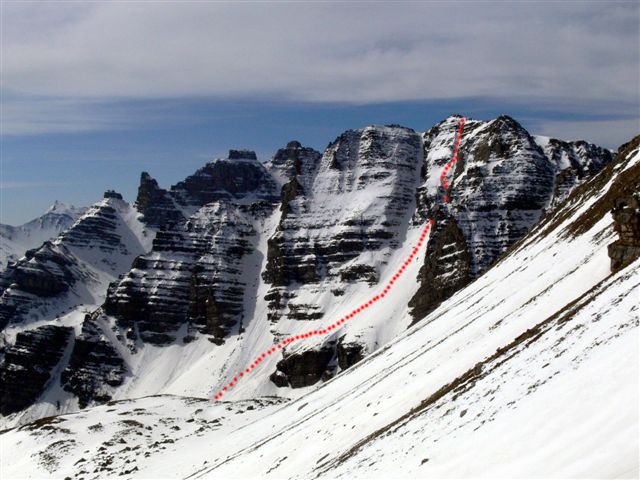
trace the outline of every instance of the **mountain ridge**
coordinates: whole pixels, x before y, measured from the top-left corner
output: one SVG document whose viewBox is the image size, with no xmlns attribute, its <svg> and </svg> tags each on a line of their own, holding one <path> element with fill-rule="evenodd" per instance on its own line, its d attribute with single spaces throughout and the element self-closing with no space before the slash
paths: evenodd
<svg viewBox="0 0 640 480">
<path fill-rule="evenodd" d="M 129 396 L 165 392 L 209 395 L 228 376 L 244 366 L 255 351 L 268 350 L 276 341 L 329 318 L 341 318 L 343 305 L 367 296 L 371 285 L 383 281 L 402 256 L 404 249 L 418 238 L 420 222 L 436 212 L 434 198 L 442 193 L 439 172 L 454 151 L 452 141 L 460 116 L 450 116 L 423 134 L 400 126 L 368 127 L 344 132 L 321 153 L 292 141 L 263 166 L 250 151 L 230 151 L 229 158 L 211 162 L 169 189 L 162 189 L 148 173 L 142 174 L 136 207 L 125 207 L 138 233 L 147 231 L 146 249 L 123 256 L 130 265 L 111 270 L 110 286 L 92 297 L 103 307 L 80 315 L 77 309 L 56 318 L 45 312 L 39 321 L 73 326 L 76 346 L 66 360 L 58 386 L 64 410 Z M 512 118 L 503 116 L 491 121 L 468 120 L 451 184 L 455 194 L 445 208 L 438 207 L 437 227 L 428 240 L 427 253 L 410 266 L 407 283 L 392 301 L 390 310 L 324 339 L 309 340 L 299 347 L 284 349 L 285 364 L 268 363 L 267 373 L 237 392 L 239 398 L 260 395 L 299 396 L 352 366 L 393 339 L 443 301 L 483 273 L 557 201 L 611 160 L 611 154 L 597 147 L 582 148 L 582 156 L 560 142 L 552 161 L 529 133 Z M 5 308 L 25 295 L 16 287 L 3 291 L 0 306 L 15 332 L 30 328 Z M 166 362 L 177 362 L 172 375 L 156 384 L 147 377 Z M 87 228 L 103 238 L 101 220 L 93 217 Z M 66 236 L 61 242 L 82 243 L 81 235 Z M 563 190 L 553 187 L 563 171 Z M 559 162 L 568 151 L 573 161 Z M 15 279 L 5 274 L 5 286 Z M 199 359 L 189 367 L 186 358 Z M 183 357 L 173 358 L 175 348 Z M 435 285 L 432 295 L 424 291 Z"/>
<path fill-rule="evenodd" d="M 47 240 L 51 240 L 70 227 L 86 211 L 86 207 L 78 207 L 56 200 L 46 211 L 43 215 L 18 226 L 0 224 L 0 269 L 5 269 L 9 263 L 17 261 L 29 250 L 37 247 Z"/>
<path fill-rule="evenodd" d="M 638 472 L 638 306 L 634 294 L 640 287 L 640 259 L 614 272 L 607 248 L 618 236 L 609 200 L 619 192 L 639 192 L 640 137 L 606 168 L 576 189 L 483 274 L 439 305 L 426 317 L 342 373 L 289 401 L 272 397 L 232 398 L 228 401 L 165 395 L 116 400 L 75 413 L 48 418 L 0 433 L 15 461 L 6 472 L 26 476 L 109 476 L 119 474 L 140 477 L 171 475 L 198 478 L 310 478 L 467 477 L 482 472 L 489 476 L 570 476 L 626 477 Z M 261 365 L 259 374 L 270 370 Z"/>
</svg>

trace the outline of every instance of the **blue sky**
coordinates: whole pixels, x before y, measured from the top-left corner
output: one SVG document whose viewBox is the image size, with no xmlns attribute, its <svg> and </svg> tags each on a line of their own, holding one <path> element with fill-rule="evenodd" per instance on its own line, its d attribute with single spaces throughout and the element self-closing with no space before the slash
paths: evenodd
<svg viewBox="0 0 640 480">
<path fill-rule="evenodd" d="M 613 148 L 639 132 L 639 15 L 637 2 L 488 2 L 368 4 L 364 3 L 139 3 L 3 2 L 2 77 L 1 223 L 19 224 L 38 215 L 57 199 L 84 206 L 98 200 L 105 189 L 114 188 L 133 201 L 141 170 L 149 171 L 165 187 L 177 182 L 209 160 L 237 147 L 254 149 L 264 160 L 293 138 L 320 150 L 344 130 L 372 124 L 397 123 L 423 131 L 453 112 L 485 120 L 506 112 L 521 122 L 529 131 L 571 140 L 582 138 Z"/>
</svg>

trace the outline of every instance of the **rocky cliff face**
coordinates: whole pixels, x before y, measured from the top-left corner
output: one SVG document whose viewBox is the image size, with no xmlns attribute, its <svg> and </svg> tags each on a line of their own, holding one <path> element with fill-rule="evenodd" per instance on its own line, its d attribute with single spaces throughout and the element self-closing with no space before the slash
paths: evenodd
<svg viewBox="0 0 640 480">
<path fill-rule="evenodd" d="M 138 192 L 136 204 L 136 208 L 142 215 L 142 221 L 150 227 L 158 228 L 178 223 L 184 221 L 183 212 L 179 209 L 171 195 L 164 189 L 160 188 L 156 180 L 151 177 L 147 172 L 142 172 Z"/>
<path fill-rule="evenodd" d="M 611 258 L 611 267 L 612 271 L 616 271 L 625 267 L 631 263 L 640 256 L 640 194 L 638 192 L 629 196 L 618 198 L 612 210 L 612 216 L 614 220 L 614 228 L 619 236 L 619 240 L 609 246 L 609 255 Z"/>
<path fill-rule="evenodd" d="M 580 183 L 601 170 L 612 158 L 610 151 L 582 142 L 569 143 L 547 138 L 544 148 L 520 125 L 510 117 L 502 116 L 488 122 L 470 120 L 465 123 L 463 139 L 459 147 L 459 159 L 449 181 L 451 185 L 451 200 L 436 212 L 439 222 L 427 246 L 427 258 L 420 274 L 421 286 L 410 303 L 415 321 L 422 318 L 453 293 L 487 270 L 511 245 L 524 236 L 545 212 L 559 203 Z M 420 222 L 434 213 L 434 206 L 441 187 L 432 172 L 439 171 L 453 155 L 453 136 L 459 122 L 453 116 L 425 133 L 424 144 L 423 184 L 418 191 L 418 204 L 413 222 Z"/>
<path fill-rule="evenodd" d="M 122 385 L 125 376 L 128 372 L 124 361 L 114 346 L 105 335 L 105 331 L 100 327 L 98 315 L 87 315 L 82 325 L 81 334 L 76 338 L 70 359 L 61 375 L 61 384 L 65 390 L 74 394 L 78 399 L 79 407 L 84 408 L 91 402 L 103 403 L 110 400 L 113 388 Z"/>
<path fill-rule="evenodd" d="M 371 286 L 377 283 L 387 252 L 398 248 L 404 237 L 413 205 L 418 178 L 418 161 L 422 156 L 420 134 L 402 127 L 390 126 L 347 131 L 330 144 L 321 157 L 315 153 L 306 155 L 296 168 L 288 168 L 290 181 L 283 186 L 281 220 L 274 235 L 269 239 L 266 268 L 262 277 L 272 286 L 265 298 L 268 302 L 268 318 L 274 325 L 272 331 L 276 337 L 287 335 L 292 329 L 290 322 L 301 322 L 301 329 L 306 324 L 320 321 L 326 316 L 321 305 L 331 300 L 311 302 L 304 300 L 322 292 L 327 296 L 338 296 L 350 285 L 361 282 Z M 337 370 L 329 365 L 337 355 L 335 340 L 328 339 L 301 353 L 286 352 L 271 378 L 276 385 L 307 386 L 334 375 Z M 283 155 L 281 150 L 272 163 L 278 166 Z M 365 351 L 366 347 L 356 342 L 356 351 Z"/>
<path fill-rule="evenodd" d="M 451 158 L 460 117 L 452 116 L 422 134 L 400 126 L 375 126 L 344 132 L 321 153 L 292 141 L 263 166 L 249 150 L 232 150 L 226 159 L 215 160 L 167 190 L 146 173 L 142 173 L 135 210 L 112 196 L 91 209 L 67 234 L 33 252 L 3 277 L 0 317 L 18 326 L 25 318 L 43 319 L 41 306 L 80 304 L 80 286 L 93 285 L 83 303 L 102 307 L 85 317 L 61 377 L 62 388 L 76 396 L 81 407 L 114 398 L 136 389 L 136 378 L 147 360 L 172 364 L 171 382 L 183 371 L 199 381 L 189 394 L 208 395 L 216 384 L 246 365 L 248 357 L 290 335 L 323 325 L 369 292 L 395 266 L 428 218 L 436 221 L 423 256 L 402 293 L 402 304 L 325 337 L 316 337 L 265 359 L 265 374 L 245 395 L 297 394 L 292 389 L 304 389 L 350 368 L 488 269 L 512 245 L 579 184 L 609 163 L 612 154 L 591 144 L 534 138 L 512 118 L 503 116 L 491 121 L 467 120 L 456 166 L 450 175 L 449 203 L 441 204 L 440 171 Z"/>
<path fill-rule="evenodd" d="M 233 328 L 240 328 L 244 314 L 243 307 L 246 291 L 246 259 L 254 252 L 257 239 L 254 223 L 268 215 L 275 208 L 279 195 L 277 184 L 262 164 L 257 161 L 253 152 L 231 150 L 228 159 L 212 162 L 168 191 L 161 190 L 148 176 L 143 174 L 137 205 L 143 211 L 144 217 L 156 225 L 163 225 L 154 240 L 152 251 L 136 259 L 130 271 L 120 280 L 111 286 L 105 304 L 104 312 L 117 318 L 119 326 L 128 331 L 136 331 L 141 340 L 157 344 L 168 344 L 175 340 L 182 327 L 188 327 L 181 335 L 182 341 L 189 341 L 196 331 L 210 335 L 213 342 L 221 342 Z M 187 211 L 186 207 L 196 207 L 195 212 L 180 222 L 178 217 Z M 161 209 L 157 208 L 154 198 L 160 198 Z"/>
<path fill-rule="evenodd" d="M 14 344 L 7 349 L 0 367 L 0 414 L 7 415 L 17 412 L 32 404 L 41 395 L 59 363 L 73 336 L 72 328 L 47 325 L 31 330 L 18 333 Z"/>
<path fill-rule="evenodd" d="M 307 287 L 332 279 L 338 289 L 341 283 L 360 282 L 376 283 L 378 274 L 377 269 L 362 258 L 364 253 L 397 247 L 402 233 L 400 228 L 407 219 L 415 190 L 417 175 L 416 159 L 420 156 L 420 136 L 411 130 L 397 127 L 371 127 L 366 129 L 347 131 L 333 142 L 321 157 L 314 153 L 303 157 L 282 189 L 282 216 L 275 234 L 269 239 L 268 260 L 263 277 L 273 286 L 268 295 L 270 302 L 270 317 L 275 323 L 282 317 L 296 320 L 321 319 L 323 312 L 295 301 L 296 294 L 290 286 Z M 283 152 L 279 152 L 272 163 L 277 163 Z"/>
<path fill-rule="evenodd" d="M 198 208 L 216 201 L 224 201 L 240 204 L 247 204 L 259 201 L 275 202 L 279 197 L 275 181 L 257 160 L 254 152 L 243 150 L 230 150 L 228 159 L 219 159 L 209 163 L 204 167 L 171 188 L 171 195 L 179 205 L 186 207 L 190 206 Z"/>
<path fill-rule="evenodd" d="M 212 335 L 214 339 L 221 341 L 232 327 L 240 326 L 243 316 L 243 304 L 246 282 L 243 277 L 245 259 L 255 249 L 256 233 L 252 223 L 253 218 L 269 210 L 270 204 L 262 205 L 254 211 L 249 207 L 233 205 L 222 202 L 215 202 L 202 208 L 186 222 L 171 229 L 158 232 L 151 252 L 139 257 L 134 261 L 132 270 L 110 288 L 105 305 L 105 313 L 117 318 L 120 326 L 128 330 L 135 329 L 142 340 L 157 344 L 172 343 L 182 326 L 188 326 L 188 331 L 195 330 Z"/>
<path fill-rule="evenodd" d="M 609 192 L 609 196 L 614 198 L 611 213 L 614 223 L 614 229 L 619 238 L 607 248 L 611 261 L 611 270 L 615 272 L 627 266 L 640 256 L 640 168 L 636 165 L 625 171 L 624 177 L 613 183 Z M 630 157 L 640 149 L 640 135 L 628 143 L 622 146 L 620 150 L 620 157 L 625 158 Z"/>
<path fill-rule="evenodd" d="M 227 159 L 213 161 L 169 190 L 161 189 L 149 175 L 143 173 L 136 204 L 145 221 L 159 228 L 150 251 L 136 258 L 128 272 L 110 285 L 103 308 L 85 319 L 81 335 L 77 341 L 69 364 L 63 375 L 63 388 L 79 397 L 81 405 L 106 401 L 129 373 L 118 348 L 127 348 L 134 354 L 139 350 L 139 342 L 160 346 L 175 343 L 188 344 L 200 336 L 206 337 L 214 344 L 221 345 L 229 334 L 242 332 L 246 306 L 255 300 L 254 286 L 249 275 L 258 240 L 257 225 L 273 212 L 279 199 L 278 184 L 252 152 L 244 150 L 231 150 Z M 116 346 L 105 337 L 105 332 L 113 332 L 120 345 Z"/>
</svg>

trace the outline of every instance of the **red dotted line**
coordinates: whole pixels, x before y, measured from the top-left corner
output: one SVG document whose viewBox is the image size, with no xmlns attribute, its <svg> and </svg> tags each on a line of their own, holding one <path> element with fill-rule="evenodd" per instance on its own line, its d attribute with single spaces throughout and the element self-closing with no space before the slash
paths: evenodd
<svg viewBox="0 0 640 480">
<path fill-rule="evenodd" d="M 281 350 L 288 344 L 318 335 L 325 335 L 336 329 L 350 320 L 385 297 L 419 252 L 420 247 L 423 245 L 430 229 L 434 225 L 434 220 L 429 220 L 423 229 L 416 247 L 414 247 L 409 256 L 380 293 L 374 296 L 368 301 L 364 303 L 334 323 L 327 326 L 326 328 L 318 330 L 311 330 L 305 333 L 286 338 L 276 345 L 260 355 L 243 371 L 240 372 L 214 396 L 215 401 L 221 399 L 225 393 L 238 384 L 240 380 L 250 373 L 264 360 L 269 356 Z M 458 152 L 464 125 L 464 118 L 460 118 L 460 126 L 456 138 L 454 149 L 454 155 L 451 161 L 446 164 L 441 175 L 441 181 L 445 190 L 450 189 L 445 178 L 449 170 L 458 159 Z M 444 200 L 449 202 L 449 197 L 445 195 Z"/>
<path fill-rule="evenodd" d="M 446 180 L 446 177 L 449 171 L 458 160 L 458 154 L 463 132 L 465 119 L 461 117 L 459 128 L 457 132 L 456 139 L 454 145 L 454 155 L 450 161 L 446 164 L 442 171 L 440 179 L 443 186 L 445 190 L 449 190 L 449 185 Z M 449 197 L 445 192 L 444 201 L 449 202 Z"/>
</svg>

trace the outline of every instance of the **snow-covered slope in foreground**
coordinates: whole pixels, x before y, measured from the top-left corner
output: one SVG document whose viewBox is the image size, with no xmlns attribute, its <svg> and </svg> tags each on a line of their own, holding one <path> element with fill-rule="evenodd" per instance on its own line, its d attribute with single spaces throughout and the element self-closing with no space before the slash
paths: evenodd
<svg viewBox="0 0 640 480">
<path fill-rule="evenodd" d="M 638 347 L 640 260 L 611 275 L 607 247 L 614 239 L 607 192 L 631 177 L 637 180 L 640 157 L 637 149 L 624 161 L 620 161 L 572 194 L 563 208 L 547 218 L 494 267 L 395 340 L 314 391 L 282 406 L 265 401 L 217 402 L 180 398 L 165 396 L 115 402 L 78 413 L 38 421 L 1 434 L 4 478 L 49 476 L 95 478 L 124 474 L 136 477 L 244 478 L 539 477 L 631 477 L 638 476 Z M 271 372 L 257 367 L 253 375 L 267 375 Z"/>
</svg>

